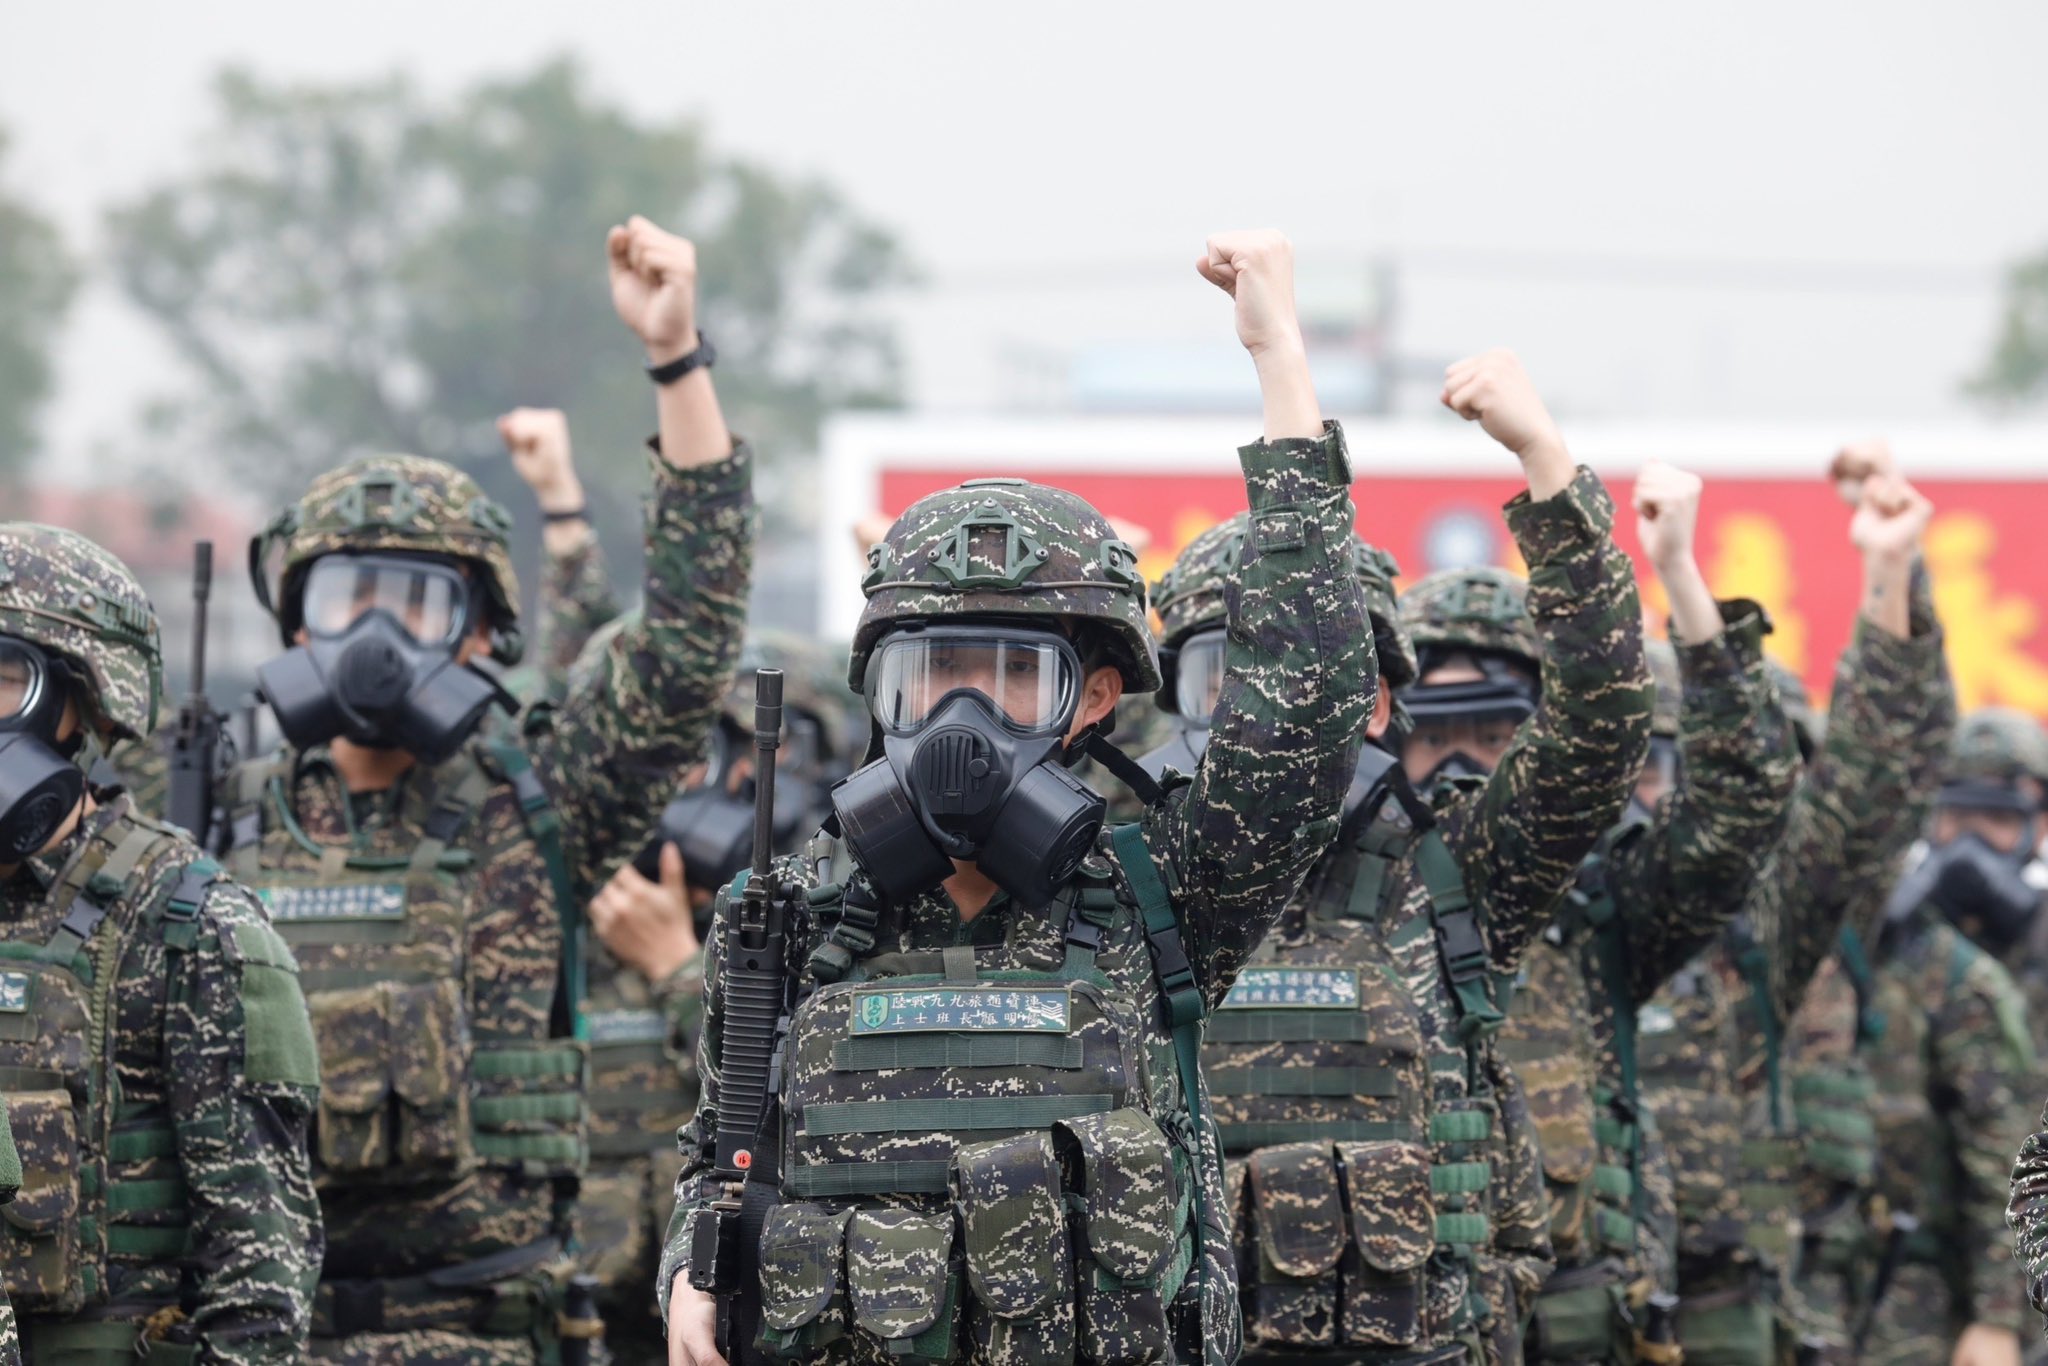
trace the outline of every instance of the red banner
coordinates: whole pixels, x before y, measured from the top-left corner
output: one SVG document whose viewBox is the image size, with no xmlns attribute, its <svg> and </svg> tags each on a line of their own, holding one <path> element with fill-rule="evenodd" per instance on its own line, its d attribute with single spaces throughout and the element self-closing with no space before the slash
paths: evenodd
<svg viewBox="0 0 2048 1366">
<path fill-rule="evenodd" d="M 1999 702 L 2048 718 L 2048 638 L 2037 605 L 2048 600 L 2048 481 L 1934 480 L 1918 484 L 1938 508 L 1927 542 L 1927 558 L 1948 640 L 1948 654 L 1963 709 Z M 1860 591 L 1860 561 L 1847 542 L 1848 510 L 1821 480 L 1710 479 L 1702 511 L 1698 554 L 1716 595 L 1753 598 L 1766 606 L 1776 626 L 1768 648 L 1824 697 L 1835 657 L 1849 638 Z M 1359 532 L 1394 553 L 1411 580 L 1437 566 L 1485 561 L 1521 567 L 1499 509 L 1521 486 L 1513 478 L 1380 477 L 1358 484 Z M 1152 538 L 1140 559 L 1149 578 L 1156 578 L 1195 534 L 1246 507 L 1242 482 L 1232 475 L 1121 472 L 1051 477 L 1112 517 L 1143 528 Z M 891 469 L 881 477 L 882 505 L 893 516 L 921 495 L 976 476 L 973 470 Z M 1664 592 L 1644 568 L 1628 504 L 1630 480 L 1609 484 L 1620 508 L 1618 539 L 1637 564 L 1652 629 L 1661 633 Z"/>
</svg>

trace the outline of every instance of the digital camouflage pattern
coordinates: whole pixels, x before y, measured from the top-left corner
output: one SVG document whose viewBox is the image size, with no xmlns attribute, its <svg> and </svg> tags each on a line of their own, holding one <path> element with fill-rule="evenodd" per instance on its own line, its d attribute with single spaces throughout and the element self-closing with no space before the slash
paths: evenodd
<svg viewBox="0 0 2048 1366">
<path fill-rule="evenodd" d="M 206 885 L 189 920 L 168 904 L 200 853 L 177 833 L 141 822 L 119 797 L 62 842 L 0 883 L 0 950 L 17 961 L 52 941 L 77 899 L 68 893 L 140 831 L 138 866 L 101 903 L 106 915 L 73 963 L 116 963 L 107 1047 L 123 1128 L 161 1128 L 165 1141 L 114 1146 L 108 1177 L 114 1190 L 141 1195 L 154 1188 L 182 1192 L 182 1208 L 144 1199 L 138 1212 L 113 1214 L 113 1225 L 190 1222 L 183 1255 L 153 1257 L 115 1250 L 105 1284 L 111 1303 L 83 1315 L 133 1325 L 142 1354 L 145 1317 L 164 1345 L 196 1345 L 204 1362 L 293 1363 L 302 1360 L 322 1246 L 320 1217 L 306 1158 L 306 1128 L 319 1082 L 294 963 L 253 895 L 226 880 Z M 12 1095 L 14 1135 L 29 1175 L 20 1218 L 35 1222 L 59 1213 L 79 1157 L 68 1105 L 32 1105 Z M 21 1323 L 31 1358 L 59 1349 L 48 1337 L 78 1317 L 25 1312 Z M 19 1299 L 18 1235 L 9 1230 L 6 1266 Z M 51 1041 L 68 1055 L 83 1058 L 84 1038 Z M 26 1043 L 0 1044 L 17 1060 Z"/>
<path fill-rule="evenodd" d="M 1839 1338 L 1841 1324 L 1813 1318 L 1794 1295 L 1751 1314 L 1755 1266 L 1789 1266 L 1800 1163 L 1785 1049 L 1767 1049 L 1761 1022 L 1784 1031 L 1850 910 L 1882 902 L 1926 807 L 1916 765 L 1941 752 L 1953 721 L 1953 700 L 1930 598 L 1923 580 L 1915 588 L 1911 638 L 1901 640 L 1862 620 L 1838 667 L 1821 749 L 1799 778 L 1786 828 L 1729 931 L 1707 943 L 1639 1015 L 1645 1096 L 1665 1135 L 1673 1164 L 1680 1217 L 1679 1282 L 1695 1337 L 1711 1337 L 1735 1359 L 1767 1359 L 1802 1330 Z M 1796 732 L 1800 724 L 1796 697 L 1785 708 Z"/>
<path fill-rule="evenodd" d="M 623 613 L 600 542 L 594 533 L 588 531 L 567 554 L 544 553 L 535 632 L 539 695 L 558 703 L 569 691 L 573 668 L 595 634 Z"/>
<path fill-rule="evenodd" d="M 1261 443 L 1241 450 L 1255 529 L 1243 561 L 1217 724 L 1201 771 L 1147 818 L 1144 837 L 1156 872 L 1176 895 L 1197 986 L 1213 1009 L 1294 887 L 1331 838 L 1377 678 L 1368 628 L 1350 578 L 1346 545 L 1354 519 L 1341 432 L 1330 423 L 1322 440 Z M 1202 1105 L 1182 1093 L 1169 1026 L 1135 895 L 1108 852 L 1084 861 L 1078 885 L 1096 888 L 1102 943 L 1093 963 L 1105 986 L 1074 989 L 1143 1052 L 1141 1071 L 1097 1047 L 1092 1056 L 1142 1085 L 1106 1115 L 1055 1127 L 1081 1148 L 1113 1141 L 1091 1130 L 1092 1119 L 1116 1120 L 1124 1142 L 1149 1144 L 1150 1158 L 1115 1163 L 1137 1176 L 1171 1152 L 1181 1208 L 1165 1211 L 1144 1187 L 1128 1188 L 1157 1217 L 1110 1223 L 1094 1254 L 1109 1277 L 1082 1278 L 1076 1330 L 1083 1356 L 1124 1359 L 1141 1341 L 1135 1326 L 1158 1320 L 1156 1270 L 1145 1264 L 1171 1239 L 1185 1254 L 1192 1231 L 1192 1182 L 1200 1181 L 1207 1221 L 1204 1264 L 1189 1270 L 1169 1316 L 1173 1341 L 1153 1358 L 1228 1363 L 1238 1352 L 1235 1269 L 1223 1228 L 1222 1163 L 1213 1126 L 1191 1122 Z M 893 1196 L 900 1213 L 861 1201 L 845 1232 L 846 1290 L 856 1331 L 805 1355 L 832 1360 L 889 1361 L 874 1329 L 902 1334 L 937 1319 L 953 1216 L 916 1196 Z M 969 922 L 937 888 L 899 909 L 867 971 L 887 975 L 966 946 L 977 963 L 1012 962 L 1056 972 L 1065 959 L 1063 926 L 998 895 Z M 1067 609 L 1120 620 L 1143 607 L 1142 588 L 1104 587 L 1101 565 L 1122 562 L 1112 549 L 1092 567 L 1054 566 L 1063 583 L 1085 571 L 1090 587 L 1004 594 L 877 588 L 856 653 L 871 646 L 888 616 L 978 599 L 978 610 L 1045 612 L 1070 593 Z M 714 933 L 700 1065 L 704 1097 L 683 1142 L 685 1164 L 661 1278 L 665 1309 L 710 1172 L 719 1084 L 720 1005 Z M 985 486 L 926 499 L 897 523 L 879 565 L 919 563 L 991 490 Z M 987 1300 L 977 1299 L 964 1356 L 1001 1363 L 1032 1359 L 1032 1335 L 988 1329 Z M 1044 1246 L 1019 1238 L 991 1251 L 1001 1284 L 982 1283 L 1014 1311 L 1031 1266 L 1043 1267 Z M 1038 1313 L 1018 1316 L 1018 1326 L 1060 1334 L 1073 1268 L 1061 1265 Z M 1093 510 L 1074 511 L 1082 536 L 1046 527 L 1044 544 L 1095 548 L 1111 533 Z M 1039 519 L 1066 504 L 995 486 L 1039 540 Z M 917 1068 L 873 1073 L 865 1099 L 889 1100 L 893 1078 L 930 1075 Z M 992 569 L 1014 561 L 1003 536 L 969 546 Z M 828 1084 L 812 1064 L 796 1063 L 786 1084 L 798 1092 Z M 1026 1164 L 989 1160 L 1024 1200 Z M 829 1282 L 792 1303 L 790 1321 L 831 1297 Z M 825 1222 L 845 1201 L 810 1201 L 799 1207 Z M 946 1145 L 949 1134 L 904 1134 L 903 1145 Z M 968 1131 L 961 1150 L 989 1141 L 1002 1135 Z M 1140 668 L 1151 670 L 1149 637 L 1138 636 Z M 803 1142 L 875 1143 L 874 1134 Z M 814 925 L 794 936 L 803 963 Z M 841 985 L 810 999 L 842 1003 Z M 791 864 L 787 871 L 808 883 L 816 872 Z"/>
<path fill-rule="evenodd" d="M 13 1201 L 21 1187 L 23 1176 L 20 1159 L 12 1139 L 5 1096 L 0 1094 L 0 1205 Z M 0 1285 L 0 1366 L 21 1366 L 19 1335 L 11 1304 L 6 1295 L 4 1285 Z"/>
<path fill-rule="evenodd" d="M 893 624 L 904 619 L 995 614 L 1093 623 L 1111 632 L 1129 691 L 1152 692 L 1161 684 L 1148 613 L 1146 583 L 1138 570 L 1136 554 L 1099 512 L 1071 492 L 1018 479 L 978 479 L 919 500 L 868 553 L 870 568 L 862 582 L 867 601 L 852 643 L 847 683 L 862 690 L 869 653 Z"/>
<path fill-rule="evenodd" d="M 1418 653 L 1437 647 L 1511 655 L 1535 663 L 1542 661 L 1541 640 L 1532 623 L 1528 581 L 1506 570 L 1488 565 L 1438 570 L 1413 584 L 1400 595 L 1401 618 Z"/>
<path fill-rule="evenodd" d="M 523 651 L 517 634 L 509 629 L 519 614 L 519 590 L 509 551 L 510 512 L 486 495 L 471 476 L 445 462 L 411 455 L 379 455 L 360 458 L 319 476 L 299 502 L 281 512 L 254 540 L 258 598 L 277 618 L 283 643 L 289 646 L 298 627 L 299 587 L 306 569 L 320 556 L 340 551 L 359 553 L 385 551 L 446 555 L 473 562 L 480 568 L 501 628 L 493 643 L 493 654 L 501 663 L 515 664 Z M 275 594 L 267 575 L 277 574 Z"/>
<path fill-rule="evenodd" d="M 1526 1088 L 1541 1144 L 1560 1274 L 1612 1260 L 1641 1295 L 1674 1280 L 1676 1219 L 1668 1160 L 1654 1125 L 1632 1134 L 1638 1107 L 1628 1094 L 1616 1032 L 1616 1010 L 1635 1013 L 1687 960 L 1702 937 L 1714 934 L 1736 913 L 1783 826 L 1799 767 L 1797 748 L 1764 664 L 1762 643 L 1769 624 L 1753 602 L 1723 603 L 1725 629 L 1701 644 L 1648 643 L 1652 677 L 1658 680 L 1658 715 L 1680 747 L 1680 782 L 1641 823 L 1623 824 L 1584 867 L 1579 890 L 1528 955 L 1501 1043 Z M 1643 1186 L 1639 1202 L 1627 1192 L 1632 1180 Z"/>
<path fill-rule="evenodd" d="M 77 533 L 33 523 L 0 523 L 0 634 L 12 635 L 61 654 L 83 666 L 92 679 L 90 693 L 83 700 L 91 716 L 111 724 L 120 736 L 134 740 L 154 730 L 161 690 L 161 642 L 156 616 L 143 589 L 120 560 Z"/>
<path fill-rule="evenodd" d="M 2041 1130 L 2027 1137 L 2012 1170 L 2007 1218 L 2015 1236 L 2015 1252 L 2033 1308 L 2048 1317 L 2048 1108 L 2044 1108 Z"/>
<path fill-rule="evenodd" d="M 646 839 L 676 772 L 698 757 L 738 654 L 752 559 L 751 453 L 741 444 L 727 461 L 681 470 L 654 456 L 644 603 L 641 620 L 619 631 L 557 708 L 530 710 L 521 727 L 523 749 L 559 817 L 571 884 L 581 902 Z M 559 911 L 540 850 L 529 835 L 515 788 L 494 776 L 473 816 L 449 844 L 472 855 L 467 871 L 413 890 L 405 914 L 417 925 L 449 925 L 464 971 L 469 1027 L 478 1046 L 531 1047 L 547 1042 L 562 950 Z M 552 1182 L 506 1166 L 486 1165 L 455 1179 L 383 1192 L 357 1185 L 328 1193 L 329 1278 L 386 1281 L 539 1244 L 561 1232 Z M 259 880 L 320 881 L 343 854 L 396 860 L 401 877 L 439 803 L 485 754 L 467 752 L 435 770 L 414 769 L 388 792 L 349 797 L 323 750 L 281 756 L 281 791 L 306 848 L 270 798 L 256 860 Z M 489 1285 L 474 1292 L 451 1292 L 387 1332 L 315 1338 L 313 1359 L 349 1363 L 393 1360 L 452 1365 L 536 1361 L 534 1337 L 522 1327 L 496 1336 L 468 1328 Z M 367 943 L 321 949 L 336 984 L 374 974 L 391 952 Z M 504 1302 L 531 1308 L 542 1287 L 526 1286 Z M 329 1056 L 350 1055 L 350 1038 L 322 1039 Z M 428 1074 L 435 1061 L 424 1053 L 404 1066 Z"/>
</svg>

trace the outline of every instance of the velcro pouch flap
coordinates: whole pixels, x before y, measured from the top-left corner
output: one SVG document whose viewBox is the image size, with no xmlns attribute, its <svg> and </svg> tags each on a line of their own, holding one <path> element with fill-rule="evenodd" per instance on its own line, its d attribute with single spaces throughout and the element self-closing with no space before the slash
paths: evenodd
<svg viewBox="0 0 2048 1366">
<path fill-rule="evenodd" d="M 846 1239 L 848 1288 L 857 1326 L 884 1339 L 909 1339 L 934 1325 L 946 1303 L 954 1218 L 950 1209 L 928 1214 L 908 1209 L 858 1209 L 852 1213 Z"/>
<path fill-rule="evenodd" d="M 451 979 L 392 989 L 390 1011 L 391 1037 L 403 1041 L 403 1047 L 393 1049 L 390 1067 L 393 1089 L 406 1105 L 417 1110 L 436 1110 L 447 1106 L 466 1083 L 464 1063 L 471 1050 L 460 998 L 461 984 Z"/>
<path fill-rule="evenodd" d="M 844 1245 L 850 1210 L 833 1212 L 811 1204 L 785 1204 L 772 1207 L 766 1214 L 760 1243 L 760 1274 L 763 1321 L 772 1329 L 788 1333 L 811 1323 L 842 1293 L 844 1282 Z"/>
<path fill-rule="evenodd" d="M 1306 1279 L 1319 1277 L 1334 1270 L 1343 1252 L 1346 1230 L 1335 1165 L 1330 1143 L 1302 1142 L 1267 1148 L 1253 1153 L 1249 1160 L 1249 1184 L 1258 1239 L 1266 1261 L 1283 1276 Z M 1427 1172 L 1425 1167 L 1423 1189 L 1427 1192 Z"/>
<path fill-rule="evenodd" d="M 59 1090 L 17 1092 L 3 1099 L 23 1170 L 23 1185 L 12 1201 L 0 1208 L 7 1224 L 33 1237 L 50 1237 L 75 1217 L 79 1207 L 79 1148 L 76 1120 L 69 1093 Z"/>
<path fill-rule="evenodd" d="M 969 1283 L 977 1299 L 995 1316 L 1014 1319 L 1029 1318 L 1045 1312 L 1064 1280 L 1065 1217 L 1059 1168 L 1048 1133 L 1036 1130 L 1019 1136 L 963 1146 L 956 1152 L 951 1171 L 952 1194 L 960 1213 Z"/>
<path fill-rule="evenodd" d="M 367 1115 L 382 1108 L 391 1088 L 389 1031 L 387 1025 L 384 987 L 374 986 L 313 994 L 308 1002 L 319 1050 L 321 1077 L 320 1109 L 339 1115 Z"/>
<path fill-rule="evenodd" d="M 1518 1057 L 1514 1072 L 1522 1083 L 1540 1143 L 1542 1166 L 1547 1177 L 1555 1184 L 1577 1186 L 1586 1183 L 1593 1174 L 1597 1154 L 1592 1095 L 1578 1057 L 1562 1048 L 1544 1055 Z"/>
<path fill-rule="evenodd" d="M 1055 1139 L 1076 1180 L 1076 1192 L 1085 1198 L 1087 1242 L 1092 1256 L 1099 1268 L 1125 1282 L 1150 1280 L 1157 1275 L 1174 1249 L 1177 1194 L 1169 1142 L 1150 1117 L 1135 1109 L 1121 1109 L 1055 1125 Z"/>
<path fill-rule="evenodd" d="M 1427 1260 L 1435 1244 L 1435 1218 L 1432 1192 L 1430 1151 L 1425 1145 L 1396 1141 L 1338 1143 L 1336 1152 L 1343 1165 L 1349 1201 L 1351 1237 L 1365 1263 L 1383 1273 L 1400 1274 L 1420 1268 Z"/>
</svg>

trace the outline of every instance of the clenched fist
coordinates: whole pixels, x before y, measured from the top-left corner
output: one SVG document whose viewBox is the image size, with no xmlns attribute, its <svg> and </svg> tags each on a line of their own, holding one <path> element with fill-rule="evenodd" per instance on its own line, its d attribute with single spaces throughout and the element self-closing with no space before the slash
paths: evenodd
<svg viewBox="0 0 2048 1366">
<path fill-rule="evenodd" d="M 1494 440 L 1523 459 L 1546 444 L 1563 445 L 1557 427 L 1517 356 L 1509 350 L 1497 348 L 1449 365 L 1440 401 L 1466 420 L 1476 420 Z"/>
<path fill-rule="evenodd" d="M 695 245 L 660 228 L 638 214 L 609 230 L 607 246 L 613 302 L 620 318 L 642 340 L 651 363 L 661 364 L 687 354 L 698 346 L 695 315 L 697 268 Z"/>
<path fill-rule="evenodd" d="M 1853 508 L 1859 504 L 1864 484 L 1872 477 L 1897 475 L 1897 464 L 1887 442 L 1880 438 L 1847 444 L 1836 454 L 1830 464 L 1828 475 L 1844 502 Z"/>
<path fill-rule="evenodd" d="M 543 511 L 568 511 L 583 505 L 583 492 L 574 468 L 566 414 L 559 410 L 521 407 L 499 417 L 497 427 L 519 476 L 533 491 Z"/>
<path fill-rule="evenodd" d="M 1693 562 L 1695 534 L 1703 487 L 1700 477 L 1660 461 L 1652 461 L 1643 468 L 1634 483 L 1633 498 L 1639 540 L 1649 561 L 1662 577 L 1668 577 L 1675 568 Z"/>
<path fill-rule="evenodd" d="M 1933 514 L 1933 504 L 1897 474 L 1881 474 L 1868 477 L 1862 485 L 1859 502 L 1850 524 L 1850 541 L 1869 560 L 1896 562 L 1910 561 L 1919 552 L 1921 540 Z"/>
<path fill-rule="evenodd" d="M 1275 229 L 1222 232 L 1207 239 L 1205 254 L 1196 262 L 1198 272 L 1235 300 L 1235 326 L 1241 344 L 1256 357 L 1270 351 L 1301 348 L 1302 342 L 1294 295 L 1293 246 L 1286 236 Z"/>
</svg>

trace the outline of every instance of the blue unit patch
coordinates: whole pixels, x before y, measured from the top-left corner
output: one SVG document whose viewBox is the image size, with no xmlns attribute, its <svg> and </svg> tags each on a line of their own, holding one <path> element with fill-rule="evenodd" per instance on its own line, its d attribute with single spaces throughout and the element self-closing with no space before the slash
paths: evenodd
<svg viewBox="0 0 2048 1366">
<path fill-rule="evenodd" d="M 1067 989 L 1015 989 L 992 987 L 867 990 L 855 993 L 852 1027 L 855 1035 L 928 1031 L 1068 1032 L 1071 1012 L 1071 995 Z"/>
<path fill-rule="evenodd" d="M 1348 968 L 1268 966 L 1243 968 L 1222 1004 L 1223 1009 L 1315 1008 L 1356 1010 L 1361 1005 L 1357 970 Z"/>
<path fill-rule="evenodd" d="M 668 1019 L 658 1010 L 626 1008 L 586 1012 L 585 1017 L 590 1043 L 599 1044 L 666 1042 L 669 1035 Z"/>
<path fill-rule="evenodd" d="M 405 887 L 403 883 L 374 884 L 357 883 L 326 886 L 278 886 L 258 889 L 258 894 L 268 907 L 274 922 L 290 922 L 350 920 L 398 921 L 405 919 Z"/>
<path fill-rule="evenodd" d="M 28 1012 L 32 975 L 26 971 L 0 971 L 0 1013 L 19 1014 Z"/>
</svg>

